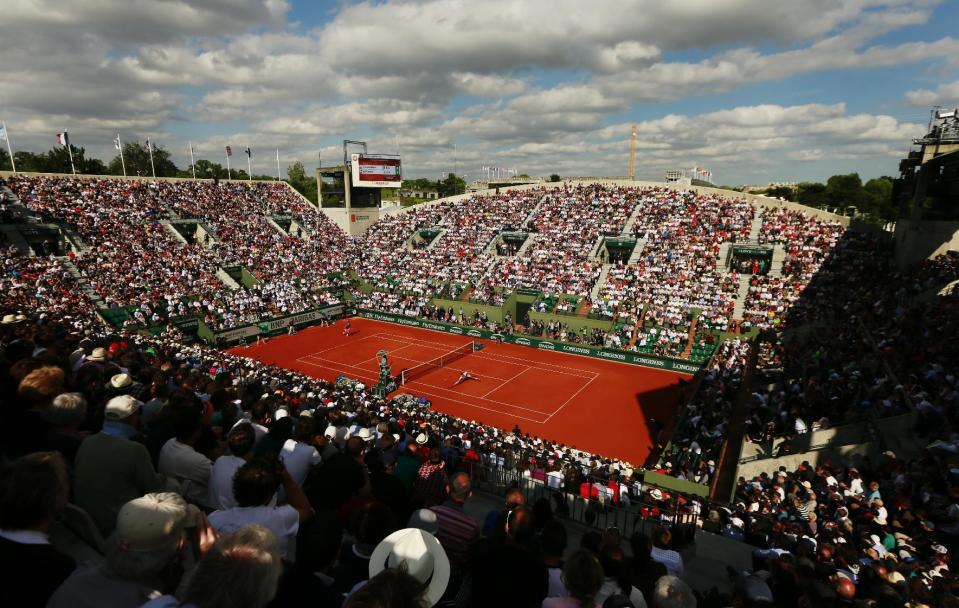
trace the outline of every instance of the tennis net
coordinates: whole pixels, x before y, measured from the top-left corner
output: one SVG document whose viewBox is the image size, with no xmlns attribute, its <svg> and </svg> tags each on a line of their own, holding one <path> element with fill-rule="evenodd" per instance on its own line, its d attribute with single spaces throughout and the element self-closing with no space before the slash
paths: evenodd
<svg viewBox="0 0 959 608">
<path fill-rule="evenodd" d="M 409 382 L 421 377 L 431 371 L 448 365 L 454 361 L 466 356 L 475 351 L 476 342 L 471 342 L 431 360 L 417 365 L 402 371 L 399 376 L 399 384 L 404 385 Z"/>
</svg>

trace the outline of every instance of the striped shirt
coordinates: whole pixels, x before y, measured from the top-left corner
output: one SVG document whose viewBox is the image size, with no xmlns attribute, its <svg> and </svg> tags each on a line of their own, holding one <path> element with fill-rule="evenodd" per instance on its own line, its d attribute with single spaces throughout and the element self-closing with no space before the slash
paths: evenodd
<svg viewBox="0 0 959 608">
<path fill-rule="evenodd" d="M 449 500 L 441 505 L 432 508 L 437 517 L 439 528 L 435 536 L 443 547 L 453 566 L 463 568 L 465 566 L 471 544 L 478 538 L 480 530 L 478 523 L 466 514 L 461 504 Z"/>
</svg>

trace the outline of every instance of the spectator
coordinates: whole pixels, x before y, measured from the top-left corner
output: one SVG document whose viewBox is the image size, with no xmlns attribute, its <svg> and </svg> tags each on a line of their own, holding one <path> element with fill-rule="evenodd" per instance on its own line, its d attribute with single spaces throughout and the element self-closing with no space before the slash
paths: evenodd
<svg viewBox="0 0 959 608">
<path fill-rule="evenodd" d="M 697 604 L 696 598 L 691 588 L 678 577 L 672 575 L 668 575 L 659 579 L 655 586 L 653 596 L 653 608 L 696 608 Z"/>
<path fill-rule="evenodd" d="M 252 524 L 231 533 L 222 535 L 198 563 L 190 578 L 181 603 L 172 596 L 166 595 L 145 604 L 143 608 L 176 608 L 181 605 L 199 608 L 264 608 L 276 594 L 283 564 L 276 536 L 264 526 Z"/>
<path fill-rule="evenodd" d="M 252 425 L 248 423 L 235 426 L 229 433 L 227 437 L 227 446 L 229 453 L 217 458 L 211 469 L 209 485 L 209 505 L 215 509 L 222 510 L 230 509 L 236 506 L 233 490 L 234 477 L 237 471 L 252 458 L 255 436 Z"/>
<path fill-rule="evenodd" d="M 600 560 L 604 574 L 603 584 L 595 597 L 596 603 L 601 605 L 609 598 L 613 596 L 621 596 L 627 598 L 634 608 L 646 608 L 647 604 L 643 595 L 636 587 L 632 586 L 630 574 L 622 550 L 617 544 L 609 544 L 601 549 Z"/>
<path fill-rule="evenodd" d="M 559 598 L 568 597 L 570 594 L 564 583 L 564 565 L 563 558 L 567 545 L 567 535 L 565 527 L 556 520 L 550 520 L 543 528 L 540 539 L 540 546 L 544 562 L 548 569 L 549 583 L 548 598 Z M 600 587 L 597 587 L 589 597 L 593 598 Z M 583 600 L 582 589 L 578 599 Z M 583 564 L 577 564 L 576 569 L 582 568 Z M 581 570 L 577 570 L 576 575 L 582 574 Z"/>
<path fill-rule="evenodd" d="M 209 487 L 212 464 L 208 458 L 194 449 L 202 431 L 202 412 L 195 407 L 184 405 L 175 408 L 172 412 L 175 436 L 167 441 L 160 450 L 158 469 L 160 473 L 179 481 L 183 495 L 188 500 L 197 505 L 209 507 Z"/>
<path fill-rule="evenodd" d="M 505 608 L 522 608 L 540 606 L 547 595 L 549 584 L 546 566 L 533 552 L 532 544 L 534 539 L 532 513 L 529 507 L 519 506 L 508 512 L 505 522 L 505 540 L 502 544 L 487 540 L 472 558 L 471 569 L 472 578 L 469 605 L 478 607 L 496 605 Z M 507 594 L 501 593 L 503 589 L 508 590 Z"/>
<path fill-rule="evenodd" d="M 105 421 L 101 431 L 84 439 L 77 452 L 74 474 L 74 502 L 88 512 L 102 533 L 107 536 L 112 532 L 121 508 L 130 501 L 143 495 L 165 488 L 178 488 L 176 483 L 168 483 L 165 477 L 156 473 L 147 450 L 143 445 L 132 440 L 139 428 L 139 414 L 142 403 L 132 397 L 125 395 L 112 398 L 106 405 L 104 412 Z"/>
<path fill-rule="evenodd" d="M 430 508 L 442 502 L 446 494 L 445 489 L 447 482 L 447 472 L 439 449 L 434 447 L 429 450 L 428 460 L 422 464 L 418 472 L 414 483 L 412 497 L 414 502 Z"/>
<path fill-rule="evenodd" d="M 114 534 L 109 542 L 105 563 L 101 565 L 93 563 L 82 566 L 75 571 L 52 596 L 48 605 L 50 608 L 85 607 L 103 607 L 134 608 L 163 593 L 172 591 L 179 583 L 182 572 L 177 570 L 181 563 L 179 559 L 188 547 L 185 535 L 185 527 L 197 525 L 197 510 L 191 510 L 181 497 L 173 493 L 146 494 L 128 502 L 119 511 Z"/>
<path fill-rule="evenodd" d="M 0 576 L 0 603 L 5 606 L 44 607 L 52 594 L 75 568 L 74 561 L 49 543 L 50 528 L 66 507 L 69 496 L 69 476 L 64 458 L 57 452 L 35 452 L 20 458 L 6 466 L 0 474 L 0 555 L 3 565 Z"/>
<path fill-rule="evenodd" d="M 672 536 L 670 530 L 661 526 L 656 526 L 652 532 L 652 539 L 653 547 L 650 553 L 651 559 L 663 565 L 666 569 L 669 575 L 677 577 L 682 577 L 684 570 L 684 565 L 682 557 L 678 552 L 669 548 L 670 543 Z"/>
<path fill-rule="evenodd" d="M 563 586 L 568 590 L 568 597 L 549 597 L 542 602 L 543 608 L 593 608 L 600 605 L 596 599 L 603 581 L 603 570 L 595 555 L 590 551 L 583 549 L 579 549 L 570 556 L 563 568 L 562 581 Z"/>
<path fill-rule="evenodd" d="M 461 571 L 466 565 L 469 551 L 473 543 L 478 539 L 480 530 L 478 525 L 464 510 L 465 504 L 472 494 L 470 479 L 469 475 L 465 473 L 457 473 L 451 477 L 446 487 L 448 497 L 446 501 L 430 509 L 436 514 L 439 528 L 435 535 L 445 550 L 454 571 Z"/>
<path fill-rule="evenodd" d="M 210 523 L 218 533 L 229 533 L 251 524 L 261 524 L 275 534 L 284 557 L 292 561 L 295 557 L 290 553 L 290 545 L 297 534 L 300 524 L 312 517 L 312 509 L 302 490 L 292 479 L 279 460 L 254 459 L 240 467 L 233 479 L 233 493 L 236 503 L 235 507 L 213 512 L 210 516 Z M 271 506 L 281 485 L 284 490 L 289 504 L 277 506 Z"/>
<path fill-rule="evenodd" d="M 369 581 L 356 592 L 361 593 L 368 585 L 373 584 L 376 589 L 376 576 L 391 570 L 397 570 L 410 575 L 419 584 L 421 591 L 415 595 L 423 596 L 425 606 L 435 606 L 445 593 L 450 577 L 450 564 L 440 543 L 430 533 L 417 529 L 402 529 L 388 536 L 378 545 L 371 555 L 369 569 Z M 347 604 L 354 605 L 352 601 Z"/>
</svg>

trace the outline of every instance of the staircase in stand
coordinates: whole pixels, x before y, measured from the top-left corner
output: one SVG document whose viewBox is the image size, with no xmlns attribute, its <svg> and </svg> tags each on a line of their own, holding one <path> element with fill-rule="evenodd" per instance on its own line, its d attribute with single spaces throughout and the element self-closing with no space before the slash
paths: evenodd
<svg viewBox="0 0 959 608">
<path fill-rule="evenodd" d="M 591 301 L 595 301 L 598 299 L 600 291 L 606 281 L 611 268 L 612 268 L 612 264 L 603 264 L 600 276 L 599 276 L 590 293 L 590 297 Z"/>
<path fill-rule="evenodd" d="M 739 277 L 739 282 L 733 315 L 733 320 L 742 320 L 745 308 L 745 305 L 750 285 L 750 280 L 753 275 L 743 274 Z"/>
</svg>

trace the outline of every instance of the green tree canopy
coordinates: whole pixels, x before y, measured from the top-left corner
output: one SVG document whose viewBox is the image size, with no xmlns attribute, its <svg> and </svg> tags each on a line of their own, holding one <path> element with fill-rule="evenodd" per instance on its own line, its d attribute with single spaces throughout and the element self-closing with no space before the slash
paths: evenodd
<svg viewBox="0 0 959 608">
<path fill-rule="evenodd" d="M 559 174 L 551 174 L 550 177 L 550 181 L 553 182 L 557 182 L 561 181 L 561 178 Z"/>
<path fill-rule="evenodd" d="M 317 185 L 315 176 L 307 176 L 305 168 L 302 162 L 297 161 L 287 167 L 287 180 L 290 185 L 306 198 L 315 204 L 317 203 Z"/>
<path fill-rule="evenodd" d="M 436 188 L 441 198 L 465 193 L 466 189 L 466 181 L 450 172 L 445 179 L 437 182 L 436 184 Z"/>
<path fill-rule="evenodd" d="M 10 156 L 5 148 L 0 148 L 0 170 L 12 170 L 12 166 L 10 160 Z"/>
<path fill-rule="evenodd" d="M 25 172 L 58 173 L 71 174 L 71 166 L 69 153 L 65 147 L 57 146 L 44 153 L 35 153 L 24 151 L 15 151 L 14 156 L 18 171 Z M 107 169 L 100 159 L 86 157 L 85 148 L 71 145 L 71 149 L 75 168 L 78 173 L 99 175 L 107 173 Z"/>
<path fill-rule="evenodd" d="M 145 145 L 137 141 L 123 143 L 123 160 L 126 165 L 126 172 L 128 176 L 138 176 L 149 177 L 153 175 L 150 160 L 150 154 Z M 173 177 L 178 175 L 178 169 L 171 159 L 169 152 L 154 143 L 153 148 L 153 161 L 157 177 Z M 119 153 L 111 161 L 108 167 L 110 174 L 117 175 L 123 175 L 123 170 Z"/>
</svg>

